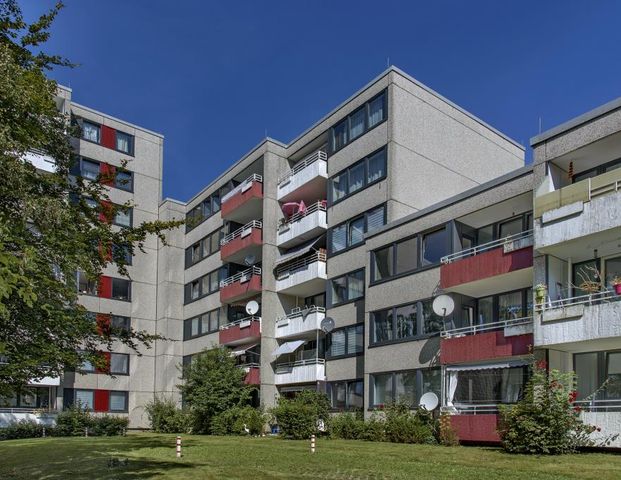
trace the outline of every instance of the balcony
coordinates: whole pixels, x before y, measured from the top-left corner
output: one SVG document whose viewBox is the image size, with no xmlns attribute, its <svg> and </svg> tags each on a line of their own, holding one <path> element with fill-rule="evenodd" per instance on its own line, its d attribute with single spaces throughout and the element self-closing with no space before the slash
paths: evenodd
<svg viewBox="0 0 621 480">
<path fill-rule="evenodd" d="M 499 416 L 496 405 L 480 405 L 478 411 L 474 410 L 465 414 L 450 415 L 451 425 L 461 442 L 470 443 L 495 444 L 500 443 L 500 438 L 497 431 L 499 424 Z"/>
<path fill-rule="evenodd" d="M 221 259 L 226 262 L 243 263 L 244 258 L 249 255 L 253 255 L 256 259 L 260 258 L 262 247 L 262 221 L 253 220 L 242 227 L 227 235 L 220 241 L 221 249 L 220 248 Z"/>
<path fill-rule="evenodd" d="M 325 373 L 325 360 L 320 358 L 303 360 L 287 363 L 277 364 L 275 370 L 275 384 L 280 385 L 306 383 L 313 383 L 326 380 Z"/>
<path fill-rule="evenodd" d="M 315 152 L 296 164 L 292 169 L 278 179 L 277 200 L 283 202 L 294 200 L 299 201 L 311 202 L 320 198 L 325 198 L 327 178 L 327 156 L 325 152 L 320 150 Z"/>
<path fill-rule="evenodd" d="M 326 203 L 322 201 L 310 205 L 304 212 L 298 212 L 291 216 L 283 223 L 278 226 L 277 239 L 277 247 L 290 248 L 316 237 L 327 230 L 327 224 Z"/>
<path fill-rule="evenodd" d="M 326 252 L 321 248 L 320 250 L 291 261 L 282 262 L 276 269 L 276 292 L 302 297 L 306 297 L 324 290 L 327 277 L 326 270 Z"/>
<path fill-rule="evenodd" d="M 481 297 L 501 291 L 508 291 L 524 287 L 532 284 L 533 267 L 533 238 L 532 231 L 526 231 L 471 248 L 441 258 L 440 281 L 441 289 L 474 297 Z"/>
<path fill-rule="evenodd" d="M 253 174 L 221 198 L 221 217 L 224 219 L 244 224 L 254 219 L 262 218 L 263 182 L 262 176 L 258 174 Z"/>
<path fill-rule="evenodd" d="M 601 432 L 592 432 L 591 437 L 596 443 L 600 443 L 611 436 L 617 434 L 621 431 L 621 400 L 617 399 L 599 400 L 579 401 L 574 404 L 582 409 L 581 418 L 586 424 L 595 425 L 601 427 Z M 608 446 L 612 448 L 621 448 L 621 436 L 619 436 Z"/>
<path fill-rule="evenodd" d="M 239 365 L 239 368 L 241 368 L 245 371 L 246 375 L 244 379 L 244 383 L 248 385 L 260 385 L 260 365 L 256 363 L 251 363 L 247 364 Z"/>
<path fill-rule="evenodd" d="M 584 237 L 590 236 L 589 243 L 592 248 L 600 244 L 611 243 L 618 243 L 618 227 L 621 223 L 621 168 L 597 176 L 580 181 L 551 192 L 535 197 L 535 218 L 540 218 L 540 223 L 536 221 L 535 236 L 535 247 L 542 252 L 565 256 L 572 256 L 572 243 L 587 243 Z"/>
<path fill-rule="evenodd" d="M 219 332 L 219 344 L 227 346 L 235 346 L 260 340 L 261 334 L 261 318 L 252 316 L 220 326 Z"/>
<path fill-rule="evenodd" d="M 24 159 L 35 167 L 39 170 L 51 173 L 56 171 L 56 164 L 53 158 L 46 154 L 42 151 L 38 150 L 34 150 L 26 153 Z"/>
<path fill-rule="evenodd" d="M 285 339 L 295 337 L 305 337 L 311 335 L 315 335 L 315 332 L 320 329 L 321 322 L 325 317 L 325 308 L 313 306 L 304 308 L 298 307 L 292 310 L 291 313 L 277 320 L 275 330 L 275 339 Z"/>
<path fill-rule="evenodd" d="M 547 346 L 558 345 L 560 350 L 571 351 L 572 343 L 588 341 L 598 341 L 598 347 L 593 349 L 614 348 L 618 347 L 621 333 L 621 297 L 613 292 L 606 290 L 601 292 L 551 301 L 547 301 L 539 307 L 539 320 L 535 325 L 534 346 Z"/>
<path fill-rule="evenodd" d="M 220 282 L 220 301 L 223 303 L 229 303 L 249 298 L 258 295 L 261 291 L 261 268 L 257 267 L 252 267 L 225 279 Z"/>
<path fill-rule="evenodd" d="M 533 344 L 533 317 L 526 317 L 485 324 L 447 330 L 441 333 L 440 356 L 441 365 L 488 360 L 519 355 L 525 355 L 529 353 L 529 349 Z"/>
</svg>

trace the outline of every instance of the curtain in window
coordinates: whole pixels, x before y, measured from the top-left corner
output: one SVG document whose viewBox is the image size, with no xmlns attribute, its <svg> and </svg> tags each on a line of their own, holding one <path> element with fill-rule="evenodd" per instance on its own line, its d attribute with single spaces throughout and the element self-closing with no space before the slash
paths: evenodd
<svg viewBox="0 0 621 480">
<path fill-rule="evenodd" d="M 390 403 L 392 402 L 393 395 L 392 386 L 392 374 L 377 374 L 373 376 L 374 388 L 374 392 L 373 404 L 376 405 Z"/>
<path fill-rule="evenodd" d="M 448 383 L 446 403 L 447 407 L 454 407 L 454 401 L 458 383 L 458 373 L 460 372 L 454 371 L 448 371 Z"/>
<path fill-rule="evenodd" d="M 365 123 L 366 111 L 364 107 L 351 114 L 350 119 L 350 132 L 349 139 L 350 141 L 354 139 L 364 133 L 365 127 Z"/>
<path fill-rule="evenodd" d="M 415 371 L 395 373 L 395 401 L 404 402 L 412 406 L 416 404 L 417 397 L 416 386 L 416 377 L 417 375 Z"/>
<path fill-rule="evenodd" d="M 117 150 L 119 150 L 123 152 L 129 153 L 130 149 L 130 140 L 129 136 L 120 132 L 116 132 L 116 146 Z"/>
<path fill-rule="evenodd" d="M 82 134 L 84 139 L 95 142 L 99 143 L 99 127 L 93 124 L 87 123 L 85 122 L 82 127 Z"/>
<path fill-rule="evenodd" d="M 112 353 L 110 357 L 110 371 L 113 373 L 125 374 L 129 373 L 129 356 L 124 354 L 116 354 Z"/>
<path fill-rule="evenodd" d="M 384 119 L 384 100 L 385 94 L 383 94 L 378 97 L 369 103 L 369 118 L 368 125 L 370 129 Z"/>
<path fill-rule="evenodd" d="M 349 195 L 360 189 L 364 186 L 365 182 L 365 166 L 364 162 L 363 162 L 351 167 L 349 170 Z"/>
<path fill-rule="evenodd" d="M 363 408 L 364 386 L 363 381 L 354 381 L 348 383 L 347 390 L 348 395 L 347 404 L 349 408 Z"/>
<path fill-rule="evenodd" d="M 522 318 L 524 315 L 522 305 L 522 291 L 499 295 L 498 299 L 499 307 L 499 321 Z"/>
<path fill-rule="evenodd" d="M 368 158 L 368 184 L 384 176 L 386 167 L 386 150 L 384 149 Z"/>
<path fill-rule="evenodd" d="M 330 356 L 336 356 L 345 355 L 346 351 L 345 338 L 345 330 L 339 330 L 332 332 L 331 337 Z"/>
<path fill-rule="evenodd" d="M 382 206 L 368 212 L 367 215 L 367 232 L 372 232 L 378 229 L 385 224 L 384 211 L 384 206 Z"/>
<path fill-rule="evenodd" d="M 109 411 L 124 411 L 126 408 L 126 396 L 125 392 L 110 392 L 109 407 Z"/>
<path fill-rule="evenodd" d="M 93 181 L 97 179 L 100 173 L 100 168 L 98 163 L 92 162 L 86 160 L 82 160 L 81 165 L 81 171 L 80 173 L 82 177 L 89 180 L 93 180 Z"/>
<path fill-rule="evenodd" d="M 200 318 L 198 317 L 191 320 L 191 336 L 196 336 L 200 334 Z"/>
<path fill-rule="evenodd" d="M 501 391 L 502 403 L 515 403 L 519 400 L 523 384 L 523 368 L 509 368 L 502 370 L 502 389 Z"/>
<path fill-rule="evenodd" d="M 115 218 L 114 223 L 118 225 L 125 226 L 129 227 L 131 224 L 131 210 L 124 211 L 120 210 L 118 210 L 115 215 Z"/>
<path fill-rule="evenodd" d="M 362 297 L 364 292 L 364 271 L 360 271 L 350 275 L 348 281 L 348 299 L 351 300 Z"/>
<path fill-rule="evenodd" d="M 75 390 L 75 400 L 76 404 L 80 404 L 83 407 L 92 410 L 94 405 L 93 396 L 94 398 L 94 391 L 79 390 Z"/>
</svg>

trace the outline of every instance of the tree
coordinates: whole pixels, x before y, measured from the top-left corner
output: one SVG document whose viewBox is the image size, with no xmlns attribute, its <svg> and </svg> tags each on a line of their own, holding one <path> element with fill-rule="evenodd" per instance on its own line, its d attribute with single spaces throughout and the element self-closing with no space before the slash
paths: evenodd
<svg viewBox="0 0 621 480">
<path fill-rule="evenodd" d="M 280 397 L 276 406 L 272 408 L 271 412 L 279 426 L 282 434 L 287 438 L 298 439 L 303 439 L 308 438 L 312 435 L 320 432 L 319 426 L 323 424 L 323 432 L 330 419 L 330 411 L 331 407 L 330 402 L 326 394 L 312 390 L 303 390 L 295 395 L 293 398 Z"/>
<path fill-rule="evenodd" d="M 183 222 L 148 222 L 133 228 L 119 229 L 112 227 L 110 220 L 118 209 L 128 209 L 131 204 L 111 208 L 104 180 L 89 182 L 69 175 L 77 159 L 70 138 L 79 136 L 79 128 L 56 108 L 57 84 L 45 75 L 52 68 L 72 66 L 66 59 L 44 53 L 42 47 L 49 37 L 49 28 L 62 6 L 61 2 L 32 24 L 26 24 L 16 0 L 0 0 L 0 168 L 2 172 L 0 179 L 0 356 L 9 360 L 0 364 L 0 395 L 9 393 L 33 379 L 59 375 L 65 368 L 75 368 L 87 359 L 101 367 L 105 361 L 98 352 L 118 341 L 138 352 L 158 338 L 143 331 L 128 331 L 99 328 L 78 301 L 75 278 L 78 270 L 97 280 L 108 263 L 116 263 L 120 274 L 126 275 L 125 252 L 133 255 L 136 250 L 142 250 L 146 238 L 153 234 L 165 242 L 165 231 Z M 43 152 L 55 160 L 55 172 L 41 172 L 25 159 L 28 152 Z M 87 199 L 100 207 L 92 208 Z"/>
<path fill-rule="evenodd" d="M 244 384 L 245 372 L 236 366 L 234 358 L 226 347 L 219 346 L 202 352 L 194 358 L 190 365 L 185 367 L 182 378 L 184 382 L 179 388 L 183 396 L 184 401 L 191 411 L 194 418 L 194 433 L 211 433 L 211 424 L 214 417 L 219 414 L 234 407 L 249 405 L 252 393 L 255 388 Z"/>
</svg>

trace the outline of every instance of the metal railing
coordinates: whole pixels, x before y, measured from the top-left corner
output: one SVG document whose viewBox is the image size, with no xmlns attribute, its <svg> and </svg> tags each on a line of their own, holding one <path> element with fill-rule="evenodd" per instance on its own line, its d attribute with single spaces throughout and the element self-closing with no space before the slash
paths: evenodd
<svg viewBox="0 0 621 480">
<path fill-rule="evenodd" d="M 261 317 L 251 316 L 250 316 L 231 322 L 230 322 L 219 327 L 220 332 L 221 331 L 226 330 L 233 327 L 238 326 L 244 323 L 248 323 L 250 326 L 251 322 L 255 321 L 260 323 L 261 321 Z"/>
<path fill-rule="evenodd" d="M 288 171 L 277 179 L 279 188 L 282 183 L 290 179 L 290 178 L 318 160 L 327 161 L 327 153 L 321 150 L 318 150 L 305 158 L 301 161 L 297 163 Z"/>
<path fill-rule="evenodd" d="M 604 290 L 603 291 L 572 297 L 558 299 L 553 301 L 548 298 L 541 304 L 537 305 L 538 310 L 549 310 L 578 305 L 592 305 L 604 302 L 617 301 L 621 300 L 621 296 L 617 295 L 613 290 Z"/>
<path fill-rule="evenodd" d="M 306 269 L 310 265 L 317 262 L 326 262 L 327 258 L 326 253 L 318 251 L 306 256 L 285 264 L 276 268 L 276 279 L 280 280 L 298 271 Z"/>
<path fill-rule="evenodd" d="M 221 203 L 224 203 L 239 192 L 244 192 L 251 187 L 253 182 L 263 183 L 263 177 L 259 174 L 253 174 L 238 185 L 225 195 L 221 198 Z"/>
<path fill-rule="evenodd" d="M 478 325 L 449 329 L 441 332 L 441 338 L 450 338 L 467 335 L 471 335 L 487 331 L 495 330 L 508 327 L 531 324 L 533 320 L 532 316 L 510 319 Z"/>
<path fill-rule="evenodd" d="M 320 307 L 313 305 L 307 308 L 297 307 L 293 308 L 289 314 L 282 316 L 277 319 L 277 324 L 300 316 L 308 315 L 312 313 L 325 313 L 326 311 L 325 307 Z"/>
<path fill-rule="evenodd" d="M 262 229 L 262 222 L 257 220 L 253 220 L 233 232 L 223 237 L 220 241 L 220 245 L 223 246 L 229 243 L 238 237 L 242 237 L 250 234 L 253 228 L 258 229 Z"/>
<path fill-rule="evenodd" d="M 297 361 L 284 363 L 276 364 L 276 373 L 280 373 L 277 371 L 280 369 L 289 370 L 296 367 L 311 365 L 325 365 L 325 359 L 321 358 L 313 358 L 311 359 L 299 360 Z"/>
<path fill-rule="evenodd" d="M 236 282 L 244 282 L 249 280 L 254 275 L 261 275 L 261 268 L 254 266 L 252 267 L 220 281 L 220 289 Z"/>
<path fill-rule="evenodd" d="M 16 407 L 0 407 L 0 413 L 21 414 L 31 414 L 52 415 L 59 414 L 58 410 L 48 409 L 44 408 Z"/>
<path fill-rule="evenodd" d="M 454 407 L 442 407 L 441 411 L 451 412 L 451 411 L 466 415 L 487 414 L 494 414 L 499 412 L 498 404 L 482 404 L 478 405 L 472 404 L 467 405 L 463 404 L 455 404 Z"/>
<path fill-rule="evenodd" d="M 247 369 L 247 371 L 248 371 L 253 368 L 260 368 L 260 364 L 258 363 L 247 363 L 243 364 L 237 365 L 238 368 Z"/>
<path fill-rule="evenodd" d="M 583 411 L 588 412 L 621 412 L 621 398 L 619 399 L 595 400 L 585 400 L 573 402 L 575 406 L 579 406 Z"/>
<path fill-rule="evenodd" d="M 533 237 L 533 230 L 529 230 L 518 233 L 480 245 L 454 253 L 441 258 L 441 264 L 447 264 L 460 259 L 473 256 L 505 245 L 516 241 Z"/>
<path fill-rule="evenodd" d="M 306 208 L 304 212 L 297 212 L 291 216 L 277 227 L 278 232 L 280 232 L 290 228 L 291 225 L 296 222 L 315 212 L 320 211 L 326 212 L 327 210 L 326 201 L 319 201 L 312 204 Z"/>
</svg>

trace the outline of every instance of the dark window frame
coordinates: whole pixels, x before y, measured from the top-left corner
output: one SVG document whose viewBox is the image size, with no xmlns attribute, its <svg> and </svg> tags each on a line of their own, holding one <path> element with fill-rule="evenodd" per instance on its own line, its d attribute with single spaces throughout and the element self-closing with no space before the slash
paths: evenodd
<svg viewBox="0 0 621 480">
<path fill-rule="evenodd" d="M 326 360 L 335 360 L 363 355 L 365 350 L 364 338 L 365 330 L 365 322 L 360 322 L 347 326 L 338 328 L 326 335 L 325 346 L 325 356 Z M 345 353 L 340 355 L 330 355 L 330 349 L 332 340 L 332 336 L 335 332 L 339 332 L 344 330 L 345 336 Z M 350 334 L 356 335 L 356 329 L 362 327 L 363 342 L 360 351 L 348 352 L 349 338 Z"/>
<path fill-rule="evenodd" d="M 188 233 L 197 227 L 209 218 L 221 211 L 222 197 L 225 195 L 238 185 L 239 181 L 236 185 L 235 180 L 229 180 L 224 184 L 202 200 L 185 215 L 185 232 Z M 205 210 L 204 206 L 206 202 L 209 202 L 209 215 L 205 215 Z M 190 222 L 189 220 L 194 217 L 197 219 Z M 213 207 L 217 205 L 217 209 Z M 219 200 L 216 202 L 216 198 Z"/>
<path fill-rule="evenodd" d="M 210 257 L 221 250 L 220 240 L 225 236 L 225 226 L 222 226 L 211 232 L 187 248 L 185 250 L 185 269 L 187 269 Z M 218 248 L 212 252 L 211 245 L 212 237 L 216 235 L 220 236 L 217 243 Z M 192 249 L 196 247 L 197 245 L 199 249 L 199 259 L 193 262 L 192 259 Z M 203 255 L 205 244 L 209 245 L 209 255 Z"/>
<path fill-rule="evenodd" d="M 129 409 L 129 391 L 123 390 L 109 390 L 108 407 L 108 412 L 113 413 L 128 413 Z M 124 406 L 124 410 L 113 410 L 111 407 L 111 396 L 114 394 L 123 394 L 125 398 Z"/>
<path fill-rule="evenodd" d="M 221 308 L 217 308 L 215 309 L 209 310 L 199 315 L 194 316 L 188 319 L 184 320 L 183 333 L 183 340 L 186 341 L 197 338 L 210 334 L 218 332 L 222 322 Z M 203 329 L 203 318 L 205 315 L 209 315 L 209 321 L 215 312 L 218 316 L 218 326 L 215 330 L 209 329 L 210 322 L 208 321 L 206 330 Z M 196 336 L 191 334 L 192 328 L 191 330 L 192 322 L 198 318 L 199 326 L 199 332 Z"/>
<path fill-rule="evenodd" d="M 110 184 L 106 184 L 106 186 L 114 188 L 131 193 L 134 193 L 134 172 L 125 168 L 124 168 L 109 164 L 108 165 L 115 168 L 115 176 L 114 181 Z M 89 157 L 79 156 L 75 166 L 72 168 L 71 173 L 74 175 L 79 176 L 85 180 L 90 181 L 96 181 L 83 176 L 83 162 L 98 164 L 98 179 L 101 175 L 101 164 L 106 164 L 106 162 L 102 162 Z M 130 181 L 121 185 L 117 183 L 117 178 L 116 172 L 122 172 L 130 175 Z"/>
<path fill-rule="evenodd" d="M 386 179 L 388 174 L 388 145 L 383 146 L 361 159 L 343 169 L 331 177 L 330 176 L 327 194 L 328 200 L 328 207 L 333 206 L 382 181 Z M 384 150 L 384 174 L 370 182 L 368 181 L 369 175 L 369 160 Z M 364 176 L 363 185 L 353 192 L 350 192 L 351 178 L 350 179 L 351 171 L 360 166 L 362 164 L 364 164 Z M 334 192 L 333 183 L 335 179 L 343 174 L 347 174 L 347 192 L 341 197 L 335 200 L 334 197 Z"/>
<path fill-rule="evenodd" d="M 436 370 L 441 372 L 441 367 L 421 367 L 423 368 L 383 371 L 369 373 L 369 406 L 368 410 L 373 410 L 392 403 L 400 399 L 395 398 L 396 392 L 396 375 L 399 374 L 415 372 L 416 374 L 416 398 L 414 401 L 414 405 L 410 405 L 410 409 L 417 409 L 421 396 L 427 392 L 423 392 L 423 371 Z M 375 403 L 375 375 L 391 375 L 392 389 L 392 398 L 388 401 L 384 403 Z M 440 390 L 442 385 L 442 377 L 440 374 Z"/>
<path fill-rule="evenodd" d="M 184 305 L 197 301 L 209 295 L 216 293 L 220 290 L 220 280 L 222 279 L 221 275 L 222 275 L 221 271 L 225 270 L 225 266 L 222 266 L 205 274 L 189 282 L 184 285 Z M 215 273 L 218 277 L 218 288 L 212 290 L 210 289 L 207 293 L 203 292 L 203 283 L 204 278 L 209 277 Z M 193 299 L 191 297 L 191 285 L 196 282 L 198 282 L 199 294 L 197 298 Z M 211 286 L 211 278 L 209 283 Z"/>
<path fill-rule="evenodd" d="M 117 204 L 113 204 L 115 209 L 114 215 L 112 219 L 112 225 L 118 226 L 122 228 L 132 228 L 133 226 L 133 222 L 134 218 L 133 213 L 133 207 L 125 207 L 127 208 L 127 212 L 129 216 L 129 225 L 125 225 L 116 221 L 116 216 L 122 206 Z"/>
<path fill-rule="evenodd" d="M 130 374 L 130 363 L 131 359 L 129 354 L 113 352 L 110 352 L 109 367 L 109 371 L 108 373 L 113 376 L 129 376 Z M 116 372 L 112 370 L 112 355 L 125 356 L 127 359 L 127 372 Z"/>
<path fill-rule="evenodd" d="M 364 408 L 364 378 L 355 378 L 351 379 L 326 382 L 326 390 L 331 406 L 331 410 L 335 412 L 338 411 L 353 411 Z M 362 406 L 358 407 L 352 406 L 348 404 L 349 396 L 349 389 L 352 383 L 362 383 Z M 345 407 L 335 407 L 334 396 L 336 389 L 335 390 L 337 384 L 345 384 L 346 399 L 346 403 Z"/>
<path fill-rule="evenodd" d="M 584 177 L 586 173 L 587 175 L 593 172 L 596 174 L 593 176 L 598 176 L 607 173 L 607 169 L 612 166 L 616 165 L 621 164 L 621 157 L 616 159 L 580 172 L 573 175 L 571 179 L 573 184 L 591 177 Z M 584 178 L 580 179 L 581 175 Z"/>
<path fill-rule="evenodd" d="M 387 205 L 385 202 L 378 205 L 352 217 L 351 218 L 329 228 L 327 238 L 328 239 L 327 246 L 328 257 L 333 257 L 340 254 L 362 245 L 366 242 L 364 239 L 358 243 L 350 244 L 350 232 L 351 224 L 356 221 L 364 218 L 364 234 L 368 233 L 368 217 L 369 213 L 374 211 L 381 207 L 383 210 L 383 225 L 386 225 L 387 221 Z M 346 227 L 346 247 L 337 251 L 333 251 L 333 231 L 338 228 L 339 228 L 345 225 Z"/>
<path fill-rule="evenodd" d="M 110 293 L 110 299 L 118 301 L 131 302 L 132 300 L 132 280 L 128 279 L 116 277 L 110 277 L 111 279 L 110 288 L 111 286 Z M 127 282 L 127 299 L 115 297 L 113 296 L 114 286 L 115 281 L 122 282 Z"/>
<path fill-rule="evenodd" d="M 355 302 L 365 298 L 366 290 L 366 285 L 365 268 L 363 267 L 332 278 L 328 279 L 328 283 L 329 282 L 326 294 L 326 302 L 327 308 L 333 308 Z M 362 293 L 360 296 L 352 298 L 336 303 L 334 303 L 333 293 L 332 286 L 332 282 L 344 278 L 346 279 L 346 289 L 349 295 L 349 284 L 351 275 L 362 272 L 362 280 L 363 286 Z"/>
<path fill-rule="evenodd" d="M 135 136 L 125 131 L 110 127 L 115 133 L 114 138 L 114 147 L 107 147 L 102 144 L 102 128 L 103 124 L 83 117 L 75 117 L 75 123 L 77 123 L 80 128 L 80 135 L 79 139 L 91 143 L 102 146 L 104 147 L 132 157 L 135 157 Z M 98 137 L 98 141 L 94 141 L 86 138 L 83 135 L 83 123 L 87 123 L 97 127 L 99 132 Z M 117 148 L 117 133 L 129 136 L 130 152 L 126 152 Z"/>
</svg>

